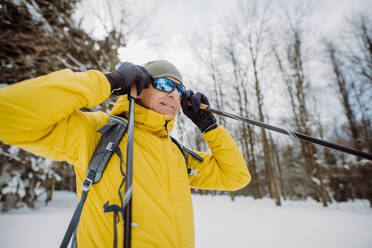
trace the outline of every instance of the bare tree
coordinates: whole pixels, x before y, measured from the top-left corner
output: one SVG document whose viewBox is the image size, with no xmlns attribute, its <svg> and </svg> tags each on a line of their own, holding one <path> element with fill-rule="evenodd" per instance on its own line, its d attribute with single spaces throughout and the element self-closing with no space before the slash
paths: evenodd
<svg viewBox="0 0 372 248">
<path fill-rule="evenodd" d="M 269 137 L 271 154 L 272 156 L 272 160 L 276 165 L 276 167 L 279 179 L 279 184 L 280 192 L 284 200 L 286 200 L 286 196 L 284 188 L 284 183 L 283 178 L 282 167 L 279 153 L 277 145 L 274 141 L 272 134 L 273 133 L 269 131 L 268 133 Z M 268 116 L 266 113 L 266 119 L 270 124 L 270 121 Z"/>
<path fill-rule="evenodd" d="M 347 20 L 350 25 L 351 31 L 348 31 L 352 34 L 347 51 L 343 55 L 349 62 L 348 70 L 353 72 L 353 76 L 352 89 L 354 93 L 355 102 L 359 112 L 361 129 L 364 138 L 363 147 L 365 147 L 372 153 L 372 110 L 370 107 L 370 100 L 372 96 L 372 19 L 371 8 L 355 13 L 352 17 Z"/>
<path fill-rule="evenodd" d="M 343 108 L 349 124 L 349 127 L 353 143 L 355 148 L 359 149 L 361 148 L 361 144 L 359 141 L 360 132 L 357 123 L 355 115 L 351 105 L 351 98 L 350 100 L 351 91 L 350 82 L 348 82 L 344 74 L 342 67 L 342 63 L 341 59 L 337 55 L 337 51 L 335 45 L 329 41 L 325 41 L 326 51 L 333 69 L 334 77 L 334 81 L 337 86 Z"/>
<path fill-rule="evenodd" d="M 279 70 L 282 74 L 282 78 L 286 86 L 291 106 L 293 117 L 297 131 L 308 135 L 312 135 L 310 124 L 310 116 L 308 108 L 308 97 L 310 89 L 310 81 L 305 72 L 304 63 L 304 56 L 303 51 L 304 47 L 304 19 L 307 9 L 303 7 L 295 9 L 295 16 L 290 13 L 286 12 L 287 19 L 285 25 L 288 27 L 286 33 L 287 40 L 281 42 L 285 45 L 280 49 L 285 52 L 280 53 L 278 47 L 274 46 L 273 50 Z M 324 184 L 319 165 L 317 161 L 318 156 L 316 147 L 310 143 L 301 142 L 301 152 L 304 159 L 305 170 L 307 175 L 307 184 L 310 190 L 310 194 L 313 198 L 322 202 L 325 207 L 327 205 L 329 197 Z"/>
<path fill-rule="evenodd" d="M 190 45 L 195 52 L 194 54 L 199 62 L 200 66 L 199 74 L 194 77 L 193 84 L 195 89 L 201 91 L 208 96 L 210 103 L 214 106 L 219 109 L 225 109 L 225 104 L 224 97 L 226 93 L 223 90 L 223 78 L 220 66 L 218 57 L 216 52 L 218 45 L 214 39 L 215 35 L 212 31 L 208 31 L 206 36 L 205 32 L 195 35 Z M 193 145 L 200 150 L 207 150 L 206 144 L 202 138 L 198 133 L 200 132 L 196 129 L 195 130 L 198 135 L 193 135 L 189 139 Z M 224 126 L 227 124 L 225 119 L 220 116 L 216 116 L 217 121 Z M 204 88 L 203 87 L 206 81 L 211 83 L 212 87 Z"/>
<path fill-rule="evenodd" d="M 82 28 L 89 30 L 90 35 L 99 39 L 102 37 L 108 37 L 106 45 L 116 50 L 127 45 L 128 41 L 130 40 L 134 41 L 144 36 L 145 32 L 149 26 L 150 21 L 151 21 L 156 13 L 156 8 L 154 4 L 149 4 L 144 1 L 124 0 L 112 0 L 108 1 L 100 0 L 83 0 L 79 2 L 78 10 L 74 16 L 78 21 Z M 118 54 L 106 54 L 106 53 L 101 56 L 105 56 L 106 60 L 111 61 L 111 63 L 105 63 L 103 67 L 108 71 L 113 71 L 120 62 L 118 58 Z"/>
<path fill-rule="evenodd" d="M 208 79 L 213 83 L 213 87 L 210 91 L 214 106 L 219 109 L 224 109 L 225 105 L 224 98 L 225 94 L 223 90 L 223 78 L 219 62 L 218 53 L 218 47 L 217 38 L 215 32 L 209 31 L 206 35 L 205 32 L 196 35 L 193 41 L 192 45 L 196 55 L 201 64 L 206 70 Z M 217 121 L 226 127 L 226 121 L 222 116 L 217 116 Z"/>
<path fill-rule="evenodd" d="M 253 87 L 255 91 L 258 111 L 258 117 L 261 122 L 265 121 L 263 108 L 264 108 L 263 96 L 261 86 L 263 84 L 261 76 L 265 69 L 265 60 L 267 53 L 265 50 L 265 42 L 269 37 L 270 30 L 269 29 L 269 6 L 266 2 L 252 1 L 248 3 L 242 1 L 239 7 L 241 20 L 235 26 L 239 41 L 246 50 L 249 64 L 251 66 L 253 75 Z M 271 156 L 269 141 L 267 134 L 264 128 L 261 128 L 261 136 L 264 154 L 264 162 L 267 182 L 270 187 L 270 196 L 275 199 L 277 205 L 281 205 L 280 197 L 277 188 Z"/>
<path fill-rule="evenodd" d="M 248 118 L 251 116 L 249 108 L 248 77 L 247 75 L 248 71 L 247 64 L 240 60 L 239 55 L 240 48 L 237 44 L 237 40 L 238 34 L 236 29 L 231 29 L 231 26 L 226 26 L 225 37 L 226 38 L 221 46 L 222 52 L 226 61 L 232 69 L 232 77 L 233 85 L 237 98 L 238 107 L 240 115 Z M 252 189 L 254 198 L 261 198 L 262 196 L 259 183 L 257 171 L 255 150 L 255 143 L 254 138 L 255 134 L 252 127 L 242 122 L 239 126 L 239 138 L 245 159 L 248 161 L 248 166 L 253 179 L 250 185 L 245 188 Z"/>
<path fill-rule="evenodd" d="M 364 81 L 369 84 L 368 88 L 370 88 L 372 84 L 372 19 L 371 8 L 366 10 L 356 12 L 348 21 L 351 27 L 354 40 L 353 46 L 349 46 L 348 56 L 353 66 L 352 68 L 362 81 Z"/>
</svg>

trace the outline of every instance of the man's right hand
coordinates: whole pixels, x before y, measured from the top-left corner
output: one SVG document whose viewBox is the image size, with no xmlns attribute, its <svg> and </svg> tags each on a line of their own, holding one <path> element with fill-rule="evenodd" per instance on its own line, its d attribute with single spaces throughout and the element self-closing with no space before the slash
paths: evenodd
<svg viewBox="0 0 372 248">
<path fill-rule="evenodd" d="M 105 75 L 109 82 L 111 86 L 111 90 L 112 94 L 123 95 L 128 94 L 133 83 L 135 83 L 137 88 L 137 95 L 139 95 L 144 88 L 148 88 L 153 81 L 153 78 L 144 67 L 127 62 L 124 62 L 113 72 L 106 74 Z"/>
</svg>

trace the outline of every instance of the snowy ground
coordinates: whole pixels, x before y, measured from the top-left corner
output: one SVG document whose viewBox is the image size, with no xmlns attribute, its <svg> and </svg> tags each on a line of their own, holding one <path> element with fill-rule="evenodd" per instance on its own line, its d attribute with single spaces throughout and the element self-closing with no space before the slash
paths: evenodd
<svg viewBox="0 0 372 248">
<path fill-rule="evenodd" d="M 358 201 L 340 204 L 335 204 L 328 208 L 323 208 L 320 204 L 310 201 L 295 202 L 291 201 L 285 202 L 283 207 L 275 207 L 273 201 L 266 199 L 256 201 L 250 198 L 238 198 L 232 203 L 228 197 L 222 196 L 193 196 L 195 213 L 196 237 L 196 247 L 201 248 L 235 247 L 240 248 L 269 248 L 273 247 L 298 248 L 363 248 L 372 247 L 372 211 L 367 201 Z M 40 207 L 36 210 L 20 209 L 4 214 L 0 214 L 0 247 L 31 247 L 58 247 L 76 203 L 74 194 L 66 192 L 57 192 L 48 207 Z"/>
</svg>

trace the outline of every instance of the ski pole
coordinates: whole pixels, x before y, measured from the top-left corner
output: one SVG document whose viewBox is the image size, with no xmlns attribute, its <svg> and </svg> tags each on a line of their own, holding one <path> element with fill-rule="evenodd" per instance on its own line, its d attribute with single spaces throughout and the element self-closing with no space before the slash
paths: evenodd
<svg viewBox="0 0 372 248">
<path fill-rule="evenodd" d="M 134 108 L 135 100 L 137 96 L 137 91 L 135 83 L 131 88 L 128 95 L 129 101 L 128 126 L 127 141 L 127 146 L 126 169 L 126 184 L 124 198 L 124 221 L 125 225 L 124 232 L 124 248 L 131 248 L 131 240 L 132 206 L 133 179 L 133 154 L 134 122 Z"/>
<path fill-rule="evenodd" d="M 216 109 L 211 108 L 210 105 L 200 104 L 200 109 L 201 109 L 223 116 L 249 123 L 250 124 L 258 126 L 274 131 L 293 137 L 312 143 L 320 145 L 340 151 L 351 154 L 358 157 L 367 159 L 372 161 L 372 154 L 371 154 L 348 147 L 327 141 L 316 138 L 294 131 L 278 127 L 272 125 L 257 121 L 244 117 L 229 113 Z"/>
</svg>

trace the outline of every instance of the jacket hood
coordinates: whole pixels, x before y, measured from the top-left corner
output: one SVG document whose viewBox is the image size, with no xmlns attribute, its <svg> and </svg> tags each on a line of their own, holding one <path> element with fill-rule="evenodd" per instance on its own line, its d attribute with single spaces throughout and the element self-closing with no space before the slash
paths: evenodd
<svg viewBox="0 0 372 248">
<path fill-rule="evenodd" d="M 146 129 L 160 136 L 167 136 L 167 130 L 169 133 L 173 129 L 175 118 L 167 122 L 169 116 L 165 114 L 161 114 L 154 111 L 150 109 L 145 108 L 135 103 L 134 110 L 135 111 L 134 116 L 134 120 L 135 124 L 138 124 L 142 126 Z M 129 101 L 127 95 L 124 95 L 119 97 L 119 98 L 116 102 L 111 110 L 110 115 L 123 115 L 128 119 L 129 105 Z"/>
</svg>

